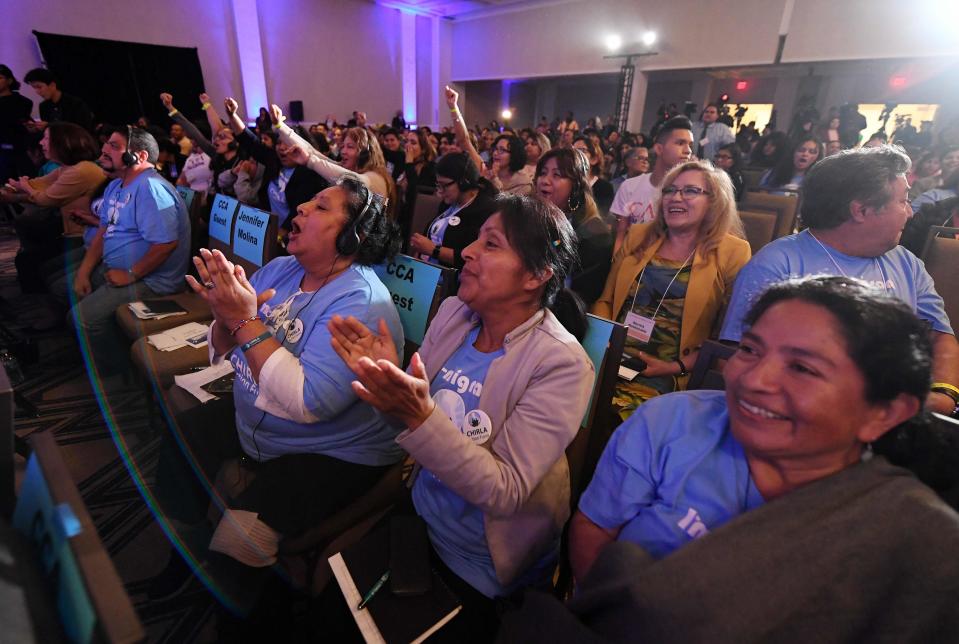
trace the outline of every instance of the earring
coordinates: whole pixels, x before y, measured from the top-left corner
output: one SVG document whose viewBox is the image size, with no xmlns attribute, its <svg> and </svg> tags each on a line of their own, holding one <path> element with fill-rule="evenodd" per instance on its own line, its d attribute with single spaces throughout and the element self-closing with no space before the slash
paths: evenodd
<svg viewBox="0 0 959 644">
<path fill-rule="evenodd" d="M 573 197 L 572 193 L 568 199 L 567 205 L 568 212 L 572 213 L 578 210 L 582 205 L 582 201 L 581 196 L 577 192 L 576 196 L 577 198 L 574 206 Z"/>
<path fill-rule="evenodd" d="M 863 451 L 861 455 L 861 462 L 868 462 L 872 460 L 874 456 L 873 448 L 872 447 L 872 443 L 866 443 L 864 446 Z"/>
</svg>

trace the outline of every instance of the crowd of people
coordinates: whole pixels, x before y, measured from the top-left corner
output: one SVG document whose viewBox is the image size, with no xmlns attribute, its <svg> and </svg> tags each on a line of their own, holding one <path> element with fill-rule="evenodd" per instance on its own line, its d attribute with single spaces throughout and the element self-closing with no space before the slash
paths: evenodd
<svg viewBox="0 0 959 644">
<path fill-rule="evenodd" d="M 778 636 L 799 642 L 813 610 L 834 641 L 854 641 L 885 629 L 911 637 L 959 632 L 951 552 L 958 537 L 956 440 L 928 423 L 929 411 L 954 416 L 959 408 L 959 345 L 934 283 L 915 253 L 930 225 L 959 225 L 959 127 L 944 127 L 938 136 L 887 141 L 850 132 L 855 111 L 761 136 L 748 124 L 733 132 L 725 104 L 707 104 L 698 121 L 666 112 L 648 135 L 621 131 L 609 124 L 581 128 L 572 115 L 524 129 L 470 126 L 456 90 L 444 88 L 453 127 L 410 129 L 401 116 L 377 126 L 358 110 L 347 123 L 291 124 L 276 104 L 246 116 L 232 97 L 198 96 L 207 122 L 186 119 L 169 93 L 156 97 L 169 114 L 167 129 L 146 124 L 99 125 L 81 99 L 62 93 L 52 72 L 32 69 L 24 78 L 43 100 L 37 122 L 10 68 L 0 65 L 1 200 L 11 214 L 22 245 L 17 264 L 24 289 L 50 291 L 51 326 L 69 320 L 104 378 L 128 371 L 129 342 L 117 329 L 114 311 L 124 303 L 192 289 L 210 307 L 209 355 L 213 365 L 229 359 L 235 373 L 232 396 L 181 414 L 157 472 L 158 495 L 166 512 L 182 523 L 209 527 L 212 556 L 260 573 L 278 564 L 282 544 L 353 503 L 407 457 L 415 464 L 395 513 L 417 514 L 425 524 L 433 565 L 465 607 L 438 636 L 451 641 L 493 641 L 542 639 L 544 622 L 557 642 L 596 638 L 707 639 L 711 628 L 745 642 Z M 576 437 L 591 397 L 595 369 L 582 345 L 589 313 L 626 326 L 626 345 L 610 408 L 596 411 L 615 428 L 585 489 L 573 489 L 566 450 Z M 401 252 L 458 271 L 457 293 L 441 302 L 416 353 L 404 356 L 405 339 L 393 298 L 372 268 Z M 221 193 L 277 216 L 283 252 L 252 275 L 205 242 L 209 205 Z M 800 196 L 800 226 L 752 255 L 736 205 L 748 189 Z M 694 588 L 734 587 L 763 603 L 762 619 L 740 620 L 716 598 L 694 601 L 668 589 L 672 575 L 692 576 Z M 725 368 L 726 391 L 685 391 L 702 345 L 711 337 L 737 347 Z M 219 523 L 207 524 L 208 486 L 227 459 L 239 459 L 252 481 L 230 500 Z M 579 588 L 568 608 L 533 591 L 552 588 L 555 568 L 567 559 Z M 753 575 L 741 542 L 790 565 L 791 591 L 774 574 Z M 436 213 L 423 229 L 413 228 L 417 201 L 426 194 L 440 198 Z M 320 601 L 325 629 L 342 623 L 343 601 Z M 208 208 L 192 218 L 175 186 L 191 188 Z M 173 554 L 166 586 L 150 590 L 159 597 L 190 570 Z M 836 530 L 875 515 L 894 516 L 852 536 Z M 824 565 L 856 554 L 837 584 Z M 254 606 L 263 575 L 242 582 Z M 901 601 L 922 603 L 921 616 L 892 609 Z M 843 593 L 867 584 L 852 611 Z M 505 600 L 527 591 L 521 609 Z M 743 177 L 749 169 L 762 171 L 752 186 Z M 792 550 L 803 534 L 816 544 Z M 43 158 L 26 154 L 36 138 Z"/>
</svg>

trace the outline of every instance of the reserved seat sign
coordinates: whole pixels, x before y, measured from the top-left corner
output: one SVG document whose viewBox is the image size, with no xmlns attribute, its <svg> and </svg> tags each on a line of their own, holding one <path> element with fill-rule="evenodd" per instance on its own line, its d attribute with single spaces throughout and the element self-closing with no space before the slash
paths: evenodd
<svg viewBox="0 0 959 644">
<path fill-rule="evenodd" d="M 241 205 L 237 216 L 233 234 L 232 246 L 234 254 L 253 263 L 258 266 L 262 266 L 266 244 L 267 231 L 271 214 L 246 205 Z"/>
<path fill-rule="evenodd" d="M 417 260 L 405 255 L 397 255 L 392 261 L 374 266 L 374 270 L 389 290 L 400 317 L 406 339 L 417 344 L 421 344 L 425 335 L 429 315 L 437 287 L 442 277 L 443 271 L 441 267 Z"/>
<path fill-rule="evenodd" d="M 209 224 L 209 236 L 227 245 L 231 244 L 231 236 L 233 224 L 233 219 L 238 207 L 238 203 L 235 199 L 219 193 L 214 199 L 211 209 Z"/>
</svg>

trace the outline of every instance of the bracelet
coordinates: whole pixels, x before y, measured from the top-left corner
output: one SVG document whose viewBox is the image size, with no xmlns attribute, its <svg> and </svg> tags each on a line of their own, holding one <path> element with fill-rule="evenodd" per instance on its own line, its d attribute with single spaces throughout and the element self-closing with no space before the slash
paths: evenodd
<svg viewBox="0 0 959 644">
<path fill-rule="evenodd" d="M 438 245 L 440 244 L 435 244 L 433 249 L 431 253 L 431 257 L 434 259 L 439 259 L 440 257 L 440 253 L 442 246 Z"/>
<path fill-rule="evenodd" d="M 939 393 L 947 396 L 952 399 L 955 404 L 959 407 L 959 388 L 947 383 L 933 383 L 930 389 L 931 392 Z"/>
<path fill-rule="evenodd" d="M 684 377 L 689 373 L 685 365 L 681 359 L 678 358 L 674 360 L 679 365 L 681 370 L 679 374 L 678 373 L 679 377 Z"/>
<path fill-rule="evenodd" d="M 258 316 L 253 316 L 253 317 L 242 320 L 233 328 L 229 331 L 230 337 L 235 336 L 236 333 L 246 325 L 250 323 L 259 319 Z"/>
<path fill-rule="evenodd" d="M 930 388 L 932 390 L 946 390 L 952 392 L 953 396 L 959 397 L 959 387 L 943 382 L 933 382 Z M 945 391 L 941 392 L 945 394 Z"/>
<path fill-rule="evenodd" d="M 172 110 L 168 112 L 168 116 L 171 117 L 172 117 L 179 113 L 179 110 L 175 108 L 172 109 Z"/>
<path fill-rule="evenodd" d="M 458 106 L 450 109 L 450 113 L 454 115 L 458 114 L 459 112 Z"/>
<path fill-rule="evenodd" d="M 206 111 L 212 107 L 212 103 L 208 102 L 206 102 L 201 105 L 202 110 Z"/>
<path fill-rule="evenodd" d="M 250 349 L 260 343 L 264 341 L 273 337 L 271 333 L 267 331 L 256 337 L 244 344 L 240 346 L 241 352 L 246 353 Z"/>
</svg>

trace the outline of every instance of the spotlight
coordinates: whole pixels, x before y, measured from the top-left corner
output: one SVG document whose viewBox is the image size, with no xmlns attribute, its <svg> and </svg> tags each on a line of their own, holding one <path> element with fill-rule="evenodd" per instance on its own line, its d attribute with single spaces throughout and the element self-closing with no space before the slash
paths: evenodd
<svg viewBox="0 0 959 644">
<path fill-rule="evenodd" d="M 620 36 L 616 34 L 610 34 L 605 37 L 604 41 L 606 46 L 609 51 L 614 52 L 619 50 L 622 45 L 622 40 Z"/>
<path fill-rule="evenodd" d="M 645 46 L 650 47 L 656 42 L 657 38 L 656 32 L 652 31 L 645 31 L 641 36 L 641 41 Z"/>
<path fill-rule="evenodd" d="M 504 120 L 510 120 L 512 117 L 512 113 L 511 109 L 507 109 L 502 110 L 501 115 Z"/>
</svg>

